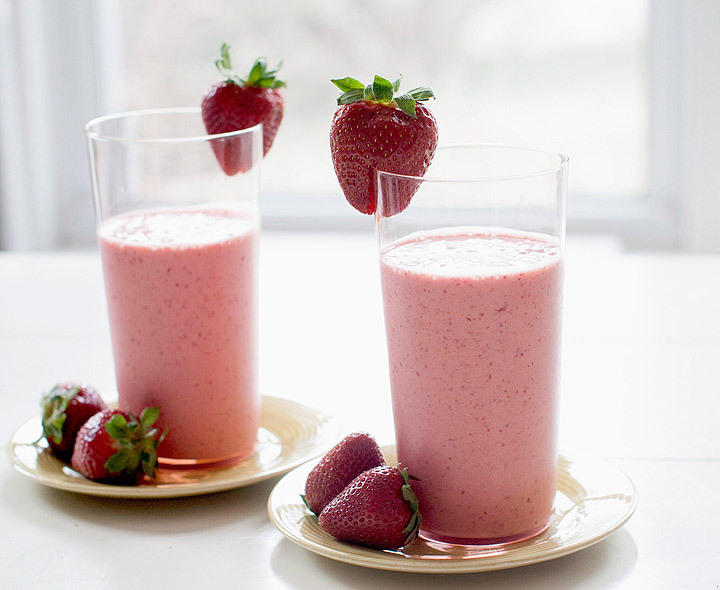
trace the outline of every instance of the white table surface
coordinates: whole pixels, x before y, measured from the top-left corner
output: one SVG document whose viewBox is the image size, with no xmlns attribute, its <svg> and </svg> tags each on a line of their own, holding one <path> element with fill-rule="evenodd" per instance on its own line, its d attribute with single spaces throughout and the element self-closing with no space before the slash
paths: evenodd
<svg viewBox="0 0 720 590">
<path fill-rule="evenodd" d="M 266 498 L 279 478 L 224 493 L 182 499 L 134 501 L 93 498 L 43 487 L 15 472 L 8 461 L 0 461 L 0 588 L 120 588 L 131 580 L 145 587 L 210 588 L 380 589 L 409 584 L 415 588 L 527 588 L 720 589 L 720 257 L 624 254 L 570 239 L 568 246 L 560 446 L 570 452 L 588 452 L 607 459 L 630 475 L 640 493 L 637 511 L 625 527 L 597 545 L 554 561 L 504 571 L 439 576 L 371 570 L 322 558 L 288 541 L 271 525 L 266 512 Z M 353 234 L 266 233 L 261 256 L 260 382 L 262 392 L 307 404 L 339 417 L 341 435 L 360 428 L 373 433 L 382 444 L 393 441 L 379 284 L 373 236 Z M 95 252 L 34 254 L 0 253 L 0 435 L 7 441 L 17 427 L 38 412 L 39 395 L 60 380 L 84 380 L 107 392 L 115 387 L 99 258 Z"/>
</svg>

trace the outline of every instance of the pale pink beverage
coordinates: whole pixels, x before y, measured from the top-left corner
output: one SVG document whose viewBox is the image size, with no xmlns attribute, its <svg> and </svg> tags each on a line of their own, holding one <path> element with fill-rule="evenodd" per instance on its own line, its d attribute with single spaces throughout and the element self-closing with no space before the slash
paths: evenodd
<svg viewBox="0 0 720 590">
<path fill-rule="evenodd" d="M 560 354 L 562 290 L 562 256 L 558 240 L 547 236 L 499 230 L 481 234 L 470 230 L 415 234 L 385 248 L 381 253 L 381 271 L 398 459 L 418 481 L 413 484 L 419 497 L 423 523 L 421 534 L 427 538 L 453 543 L 480 544 L 509 542 L 529 537 L 547 528 L 553 508 L 557 477 L 556 424 Z"/>
<path fill-rule="evenodd" d="M 259 402 L 256 373 L 256 279 L 258 228 L 256 221 L 234 211 L 200 208 L 129 213 L 105 219 L 98 232 L 104 271 L 120 407 L 138 413 L 145 407 L 160 407 L 159 425 L 170 430 L 159 450 L 162 457 L 178 463 L 209 463 L 244 459 L 254 451 L 259 423 Z"/>
</svg>

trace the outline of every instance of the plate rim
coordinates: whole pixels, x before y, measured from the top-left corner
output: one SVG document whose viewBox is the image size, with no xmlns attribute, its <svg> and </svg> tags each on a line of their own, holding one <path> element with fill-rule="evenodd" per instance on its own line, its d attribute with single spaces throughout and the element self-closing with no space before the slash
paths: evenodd
<svg viewBox="0 0 720 590">
<path fill-rule="evenodd" d="M 197 496 L 221 492 L 248 486 L 284 474 L 319 456 L 334 444 L 338 428 L 337 420 L 331 416 L 304 404 L 285 398 L 275 396 L 261 395 L 261 421 L 260 426 L 273 433 L 262 424 L 263 410 L 274 406 L 284 409 L 295 408 L 296 412 L 290 415 L 287 411 L 280 412 L 280 418 L 290 423 L 300 423 L 295 414 L 302 412 L 315 418 L 312 426 L 316 431 L 315 437 L 306 440 L 312 444 L 307 453 L 264 469 L 260 465 L 257 472 L 248 474 L 237 479 L 230 479 L 217 482 L 198 482 L 166 483 L 159 486 L 151 483 L 135 486 L 123 486 L 91 481 L 84 478 L 76 480 L 73 476 L 57 477 L 38 472 L 17 456 L 16 447 L 31 445 L 40 451 L 38 444 L 42 439 L 35 441 L 17 440 L 20 431 L 40 421 L 40 415 L 33 416 L 17 427 L 12 434 L 6 447 L 6 454 L 15 471 L 28 478 L 46 487 L 90 496 L 132 500 L 137 499 L 150 500 Z M 222 468 L 213 468 L 212 471 L 225 472 L 238 467 L 241 463 Z M 116 399 L 113 394 L 103 395 L 108 403 L 113 403 Z M 48 458 L 64 467 L 68 465 L 53 456 Z M 288 443 L 281 440 L 280 447 L 285 447 Z M 191 470 L 200 473 L 205 470 Z"/>
<path fill-rule="evenodd" d="M 565 462 L 569 465 L 589 463 L 601 464 L 606 469 L 612 470 L 617 477 L 621 478 L 629 491 L 626 509 L 622 515 L 612 520 L 601 532 L 573 543 L 555 545 L 540 553 L 512 556 L 513 545 L 506 546 L 503 555 L 481 555 L 466 557 L 435 559 L 403 554 L 398 551 L 384 551 L 348 544 L 348 551 L 306 540 L 299 530 L 290 529 L 274 510 L 276 497 L 285 493 L 283 485 L 301 471 L 309 468 L 311 460 L 295 468 L 283 476 L 273 488 L 268 498 L 267 505 L 268 516 L 275 527 L 289 540 L 301 547 L 318 555 L 340 562 L 379 570 L 438 574 L 471 573 L 509 569 L 545 562 L 572 554 L 602 541 L 623 527 L 635 512 L 638 500 L 636 485 L 622 469 L 604 459 L 580 453 L 570 454 L 562 450 L 558 452 L 558 464 Z M 395 451 L 395 445 L 382 446 L 383 453 L 393 455 Z M 321 535 L 326 536 L 334 544 L 344 544 L 332 538 L 320 529 Z M 558 476 L 558 492 L 563 493 L 560 480 Z M 306 518 L 314 518 L 308 510 Z M 527 546 L 519 543 L 517 549 Z M 571 499 L 576 507 L 580 505 Z M 295 505 L 300 507 L 300 501 Z"/>
</svg>

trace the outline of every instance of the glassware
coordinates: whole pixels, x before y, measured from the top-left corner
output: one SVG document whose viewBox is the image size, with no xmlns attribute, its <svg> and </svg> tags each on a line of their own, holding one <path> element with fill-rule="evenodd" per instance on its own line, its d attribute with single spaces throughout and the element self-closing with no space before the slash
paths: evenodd
<svg viewBox="0 0 720 590">
<path fill-rule="evenodd" d="M 413 475 L 423 517 L 421 535 L 429 540 L 466 545 L 503 544 L 532 537 L 548 527 L 556 491 L 557 459 L 557 409 L 559 388 L 565 213 L 568 159 L 563 155 L 527 148 L 497 145 L 440 147 L 425 177 L 417 178 L 376 171 L 377 229 L 398 460 Z"/>
<path fill-rule="evenodd" d="M 259 397 L 257 389 L 257 267 L 260 224 L 258 199 L 260 163 L 263 155 L 261 126 L 219 135 L 207 135 L 198 109 L 162 109 L 124 113 L 98 118 L 86 124 L 100 246 L 104 274 L 120 409 L 138 414 L 146 407 L 160 407 L 159 426 L 169 431 L 159 450 L 161 464 L 190 467 L 241 461 L 254 452 L 259 424 Z"/>
</svg>

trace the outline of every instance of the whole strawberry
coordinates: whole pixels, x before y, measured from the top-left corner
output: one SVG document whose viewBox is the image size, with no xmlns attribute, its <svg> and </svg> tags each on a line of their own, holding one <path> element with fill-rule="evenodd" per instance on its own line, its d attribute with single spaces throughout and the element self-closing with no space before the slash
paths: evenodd
<svg viewBox="0 0 720 590">
<path fill-rule="evenodd" d="M 424 175 L 434 156 L 438 141 L 437 123 L 431 111 L 420 102 L 435 96 L 430 88 L 421 87 L 399 95 L 400 78 L 393 83 L 376 75 L 373 84 L 366 87 L 353 77 L 331 80 L 343 93 L 338 99 L 339 106 L 335 112 L 330 131 L 330 149 L 336 176 L 348 202 L 362 213 L 371 214 L 376 213 L 377 201 L 373 175 L 376 170 L 417 177 Z M 385 208 L 380 214 L 386 217 L 396 214 L 406 208 L 418 187 L 417 182 L 409 182 L 400 187 L 398 200 Z"/>
<path fill-rule="evenodd" d="M 421 521 L 417 498 L 410 484 L 410 478 L 405 468 L 401 473 L 396 467 L 382 466 L 366 471 L 358 476 L 321 512 L 319 521 L 321 528 L 339 540 L 379 549 L 395 549 L 405 546 L 417 537 Z"/>
<path fill-rule="evenodd" d="M 154 477 L 157 465 L 157 447 L 162 441 L 166 433 L 158 436 L 158 430 L 152 427 L 159 415 L 159 408 L 144 409 L 139 419 L 130 413 L 125 413 L 119 410 L 107 409 L 94 415 L 83 426 L 78 433 L 72 456 L 72 468 L 89 479 L 99 481 L 109 481 L 113 483 L 135 483 L 144 474 L 150 477 Z"/>
<path fill-rule="evenodd" d="M 274 70 L 268 70 L 265 58 L 259 58 L 255 61 L 247 78 L 240 78 L 232 72 L 229 50 L 230 46 L 224 43 L 221 48 L 221 58 L 215 61 L 216 66 L 225 79 L 213 85 L 204 95 L 201 105 L 202 116 L 207 132 L 212 135 L 226 133 L 252 127 L 258 124 L 263 123 L 263 140 L 264 156 L 270 150 L 282 120 L 284 109 L 284 98 L 278 89 L 286 85 L 275 77 L 279 67 Z M 243 154 L 240 138 L 219 138 L 210 142 L 223 172 L 230 176 L 249 168 L 247 154 Z"/>
<path fill-rule="evenodd" d="M 76 383 L 63 383 L 57 385 L 41 398 L 43 435 L 47 440 L 51 452 L 63 461 L 69 462 L 78 432 L 85 422 L 93 415 L 107 408 L 106 404 L 99 394 L 92 386 Z"/>
<path fill-rule="evenodd" d="M 386 464 L 381 451 L 373 437 L 366 433 L 351 433 L 331 449 L 310 472 L 306 481 L 305 492 L 303 499 L 309 509 L 317 515 L 358 475 L 367 470 Z"/>
</svg>

